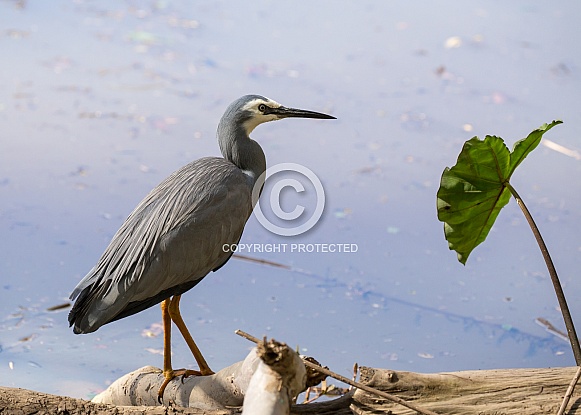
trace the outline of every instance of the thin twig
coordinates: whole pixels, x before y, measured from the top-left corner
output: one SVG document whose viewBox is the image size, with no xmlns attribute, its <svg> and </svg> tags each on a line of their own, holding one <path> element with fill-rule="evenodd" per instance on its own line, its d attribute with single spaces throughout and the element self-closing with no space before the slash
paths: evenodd
<svg viewBox="0 0 581 415">
<path fill-rule="evenodd" d="M 547 248 L 538 228 L 524 202 L 514 188 L 507 182 L 504 183 L 516 200 L 530 226 L 540 248 L 550 275 L 564 320 L 577 366 L 581 366 L 581 348 L 569 309 L 555 268 Z"/>
<path fill-rule="evenodd" d="M 292 268 L 288 265 L 276 262 L 258 258 L 255 258 L 250 256 L 238 254 L 233 254 L 233 257 L 246 261 L 260 264 L 264 265 L 268 265 L 273 267 L 286 269 L 289 270 Z"/>
<path fill-rule="evenodd" d="M 575 388 L 575 387 L 581 376 L 581 367 L 577 367 L 577 371 L 569 385 L 560 408 L 557 414 L 558 415 L 563 415 Z"/>
<path fill-rule="evenodd" d="M 352 380 L 329 370 L 307 361 L 303 360 L 305 365 L 335 379 L 365 391 L 379 396 L 388 400 L 406 407 L 415 411 L 423 415 L 439 415 L 436 413 L 429 410 L 420 408 L 398 397 L 376 389 Z M 257 343 L 261 340 L 241 330 L 236 330 L 235 333 L 244 338 L 255 343 Z"/>
</svg>

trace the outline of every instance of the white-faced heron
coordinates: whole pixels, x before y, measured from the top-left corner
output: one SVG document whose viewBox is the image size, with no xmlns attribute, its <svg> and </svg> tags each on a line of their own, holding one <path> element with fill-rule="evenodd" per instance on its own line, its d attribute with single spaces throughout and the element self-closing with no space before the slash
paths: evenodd
<svg viewBox="0 0 581 415">
<path fill-rule="evenodd" d="M 160 400 L 169 381 L 179 375 L 208 375 L 213 374 L 189 332 L 180 314 L 179 305 L 181 295 L 195 286 L 211 271 L 216 271 L 230 259 L 232 252 L 224 251 L 223 246 L 238 243 L 256 202 L 252 196 L 253 188 L 266 170 L 265 156 L 260 145 L 248 136 L 261 123 L 292 117 L 327 119 L 336 118 L 322 113 L 284 107 L 275 101 L 258 95 L 246 95 L 236 100 L 227 108 L 218 125 L 217 137 L 223 158 L 207 157 L 192 162 L 173 173 L 149 193 L 128 217 L 117 232 L 94 268 L 84 277 L 71 294 L 71 301 L 76 299 L 68 318 L 75 334 L 93 332 L 105 324 L 130 316 L 161 302 L 164 337 L 164 371 L 165 381 L 159 391 Z M 172 369 L 170 337 L 171 321 L 175 323 L 191 350 L 199 366 L 199 371 Z"/>
</svg>

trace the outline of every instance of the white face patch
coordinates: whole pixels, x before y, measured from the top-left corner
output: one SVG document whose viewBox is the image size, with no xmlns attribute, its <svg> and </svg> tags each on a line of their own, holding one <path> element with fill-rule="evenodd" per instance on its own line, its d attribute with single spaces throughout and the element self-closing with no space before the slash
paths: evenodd
<svg viewBox="0 0 581 415">
<path fill-rule="evenodd" d="M 278 102 L 266 98 L 266 100 L 260 99 L 255 99 L 247 103 L 243 108 L 244 111 L 247 111 L 253 114 L 253 116 L 243 124 L 247 135 L 248 135 L 259 125 L 266 122 L 277 120 L 279 118 L 274 114 L 264 114 L 257 108 L 262 104 L 266 105 L 272 108 L 277 108 L 281 106 Z"/>
</svg>

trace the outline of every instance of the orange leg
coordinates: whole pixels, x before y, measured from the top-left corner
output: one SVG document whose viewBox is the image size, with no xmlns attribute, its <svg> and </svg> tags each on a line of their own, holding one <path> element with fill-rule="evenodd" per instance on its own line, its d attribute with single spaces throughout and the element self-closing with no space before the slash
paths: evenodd
<svg viewBox="0 0 581 415">
<path fill-rule="evenodd" d="M 173 297 L 169 306 L 169 312 L 171 319 L 176 325 L 190 349 L 200 369 L 199 373 L 203 376 L 215 374 L 209 367 L 198 347 L 195 343 L 184 322 L 179 309 L 179 303 L 182 295 L 178 295 Z"/>
<path fill-rule="evenodd" d="M 164 333 L 164 363 L 163 372 L 165 379 L 158 392 L 158 401 L 162 403 L 165 389 L 171 380 L 180 375 L 184 377 L 192 375 L 210 375 L 215 373 L 209 367 L 189 332 L 181 316 L 179 306 L 180 296 L 174 296 L 173 298 L 164 300 L 161 304 L 163 329 Z M 172 320 L 174 321 L 192 352 L 200 368 L 200 371 L 182 369 L 173 371 L 171 361 L 171 324 Z"/>
<path fill-rule="evenodd" d="M 161 303 L 164 344 L 163 372 L 165 379 L 158 392 L 158 401 L 162 404 L 165 389 L 168 383 L 176 376 L 172 368 L 171 359 L 171 319 L 169 311 L 171 300 L 168 298 Z"/>
</svg>

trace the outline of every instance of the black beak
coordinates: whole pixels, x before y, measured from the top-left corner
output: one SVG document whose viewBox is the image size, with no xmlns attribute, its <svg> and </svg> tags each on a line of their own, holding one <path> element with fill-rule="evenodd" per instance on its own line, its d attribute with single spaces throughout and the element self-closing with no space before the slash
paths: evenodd
<svg viewBox="0 0 581 415">
<path fill-rule="evenodd" d="M 280 118 L 287 118 L 291 117 L 298 118 L 327 119 L 337 119 L 335 117 L 325 114 L 312 111 L 299 109 L 291 108 L 281 106 L 277 108 L 270 108 L 269 113 L 275 114 Z"/>
</svg>

